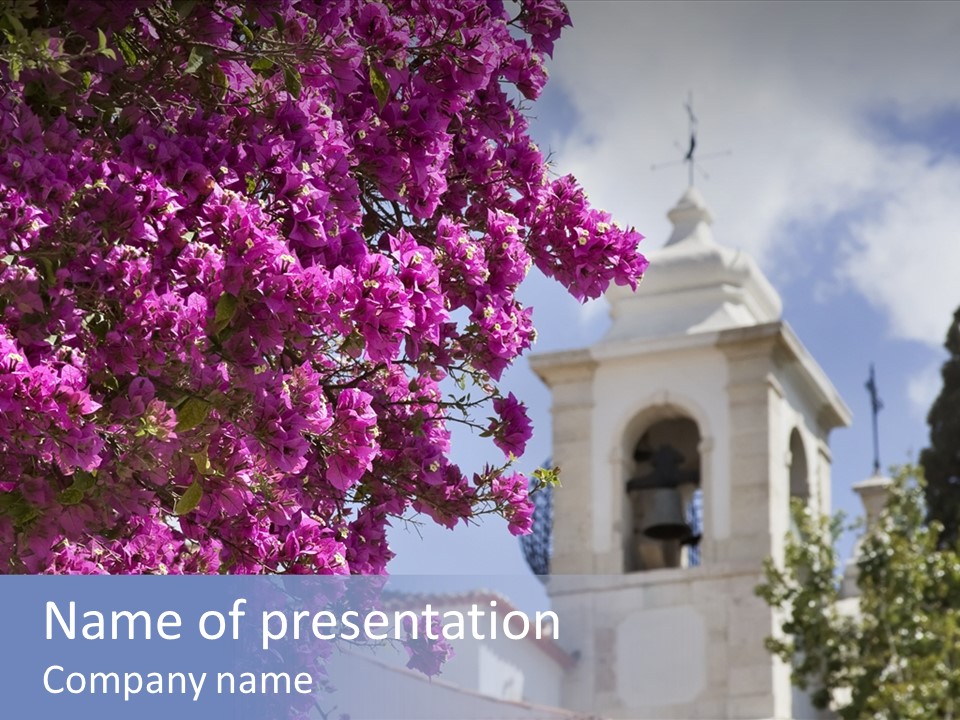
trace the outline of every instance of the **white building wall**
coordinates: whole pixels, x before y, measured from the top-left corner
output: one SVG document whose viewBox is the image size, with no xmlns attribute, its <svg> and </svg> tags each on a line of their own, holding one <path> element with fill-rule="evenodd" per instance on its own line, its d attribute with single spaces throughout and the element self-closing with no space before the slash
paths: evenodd
<svg viewBox="0 0 960 720">
<path fill-rule="evenodd" d="M 505 638 L 500 631 L 502 618 L 514 608 L 498 603 L 497 638 L 490 639 L 489 616 L 481 617 L 477 627 L 484 639 L 473 639 L 468 613 L 474 603 L 445 605 L 436 597 L 430 603 L 437 612 L 457 611 L 466 618 L 465 639 L 448 641 L 454 649 L 454 656 L 442 666 L 440 679 L 454 686 L 501 700 L 530 702 L 542 706 L 560 707 L 565 670 L 562 664 L 529 638 L 515 639 Z M 404 666 L 407 661 L 407 653 L 398 646 L 392 652 L 387 648 L 379 649 L 377 657 L 395 666 Z M 486 613 L 490 608 L 485 595 L 480 594 L 481 601 L 476 602 L 478 609 Z M 531 635 L 535 632 L 535 617 L 531 615 Z"/>
</svg>

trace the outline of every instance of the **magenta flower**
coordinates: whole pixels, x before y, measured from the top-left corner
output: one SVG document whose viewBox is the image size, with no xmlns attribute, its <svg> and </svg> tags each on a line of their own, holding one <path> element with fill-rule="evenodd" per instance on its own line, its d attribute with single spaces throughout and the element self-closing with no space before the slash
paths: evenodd
<svg viewBox="0 0 960 720">
<path fill-rule="evenodd" d="M 532 509 L 525 479 L 509 468 L 533 433 L 522 402 L 498 391 L 499 378 L 533 342 L 532 311 L 516 295 L 534 263 L 580 299 L 597 297 L 613 282 L 635 286 L 647 263 L 636 247 L 641 237 L 590 206 L 573 178 L 550 179 L 518 99 L 538 97 L 547 78 L 543 63 L 569 19 L 560 0 L 523 0 L 512 14 L 497 0 L 440 0 L 428 3 L 279 0 L 243 11 L 223 0 L 183 5 L 184 18 L 155 10 L 153 1 L 84 0 L 54 13 L 21 2 L 8 11 L 27 33 L 0 61 L 0 571 L 63 573 L 383 573 L 391 558 L 390 520 L 418 512 L 450 528 L 482 512 L 499 512 L 514 533 L 529 532 Z M 495 414 L 485 429 L 508 460 L 469 479 L 450 457 L 451 423 L 478 423 L 471 410 L 491 400 Z M 434 673 L 444 651 L 423 647 L 410 656 L 412 665 Z M 474 389 L 470 399 L 447 394 L 455 384 Z"/>
<path fill-rule="evenodd" d="M 525 405 L 519 401 L 512 392 L 506 397 L 501 397 L 494 399 L 493 404 L 494 411 L 499 415 L 499 419 L 493 419 L 488 428 L 489 432 L 493 435 L 493 441 L 508 457 L 512 455 L 518 457 L 522 455 L 525 449 L 526 443 L 531 437 L 533 432 L 532 425 L 527 415 Z"/>
<path fill-rule="evenodd" d="M 433 635 L 440 639 L 428 639 L 426 621 L 414 620 L 408 616 L 404 616 L 405 629 L 408 635 L 403 644 L 408 656 L 407 667 L 421 672 L 430 677 L 434 677 L 440 674 L 442 665 L 455 654 L 453 648 L 449 642 L 442 637 L 440 621 L 434 619 L 430 627 Z M 416 638 L 413 637 L 413 622 L 418 623 Z"/>
</svg>

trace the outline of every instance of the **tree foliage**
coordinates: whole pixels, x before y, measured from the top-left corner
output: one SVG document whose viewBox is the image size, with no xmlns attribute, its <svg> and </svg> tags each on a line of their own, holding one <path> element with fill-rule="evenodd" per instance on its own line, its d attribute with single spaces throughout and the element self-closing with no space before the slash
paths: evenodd
<svg viewBox="0 0 960 720">
<path fill-rule="evenodd" d="M 783 569 L 769 559 L 765 567 L 765 581 L 756 590 L 771 606 L 782 610 L 784 619 L 778 633 L 768 639 L 768 649 L 793 666 L 793 681 L 799 687 L 813 690 L 812 698 L 817 708 L 834 707 L 841 718 L 960 718 L 960 552 L 940 545 L 938 524 L 926 525 L 922 478 L 916 468 L 903 468 L 891 487 L 889 500 L 874 527 L 868 528 L 858 545 L 857 576 L 859 612 L 837 606 L 841 599 L 837 557 L 833 542 L 842 522 L 815 515 L 802 502 L 795 503 L 796 533 L 788 536 Z"/>
<path fill-rule="evenodd" d="M 0 15 L 0 572 L 171 572 L 381 573 L 392 555 L 385 534 L 390 519 L 418 511 L 449 527 L 486 511 L 503 514 L 516 534 L 530 529 L 529 481 L 509 468 L 532 433 L 522 402 L 497 390 L 502 372 L 535 340 L 530 311 L 516 300 L 516 291 L 533 264 L 580 299 L 597 297 L 612 282 L 634 285 L 646 267 L 637 235 L 590 206 L 573 177 L 553 177 L 530 137 L 524 111 L 546 83 L 544 61 L 569 18 L 560 0 L 461 0 L 366 2 L 355 0 L 68 0 L 2 0 Z M 492 438 L 504 460 L 470 474 L 449 460 L 452 422 L 463 422 Z"/>
<path fill-rule="evenodd" d="M 930 428 L 930 446 L 922 451 L 920 461 L 927 481 L 926 496 L 930 520 L 942 523 L 944 544 L 950 545 L 960 540 L 960 307 L 955 313 L 944 344 L 949 356 L 942 366 L 943 387 L 929 412 L 927 420 Z"/>
</svg>

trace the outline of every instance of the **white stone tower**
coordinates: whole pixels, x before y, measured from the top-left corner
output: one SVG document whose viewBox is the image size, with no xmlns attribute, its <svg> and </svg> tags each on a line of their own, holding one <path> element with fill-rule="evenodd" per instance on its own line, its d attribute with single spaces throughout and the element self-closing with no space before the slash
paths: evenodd
<svg viewBox="0 0 960 720">
<path fill-rule="evenodd" d="M 791 496 L 803 497 L 823 511 L 830 506 L 830 430 L 850 423 L 850 413 L 838 393 L 781 316 L 781 299 L 750 257 L 713 240 L 711 214 L 692 186 L 668 215 L 675 229 L 665 247 L 651 256 L 651 267 L 636 293 L 616 286 L 608 294 L 613 325 L 602 340 L 591 347 L 534 356 L 532 367 L 553 392 L 553 460 L 561 467 L 563 485 L 554 498 L 554 551 L 549 591 L 564 622 L 563 645 L 581 658 L 569 676 L 564 701 L 569 708 L 615 718 L 786 718 L 801 714 L 802 699 L 791 690 L 788 667 L 770 657 L 762 642 L 774 629 L 773 612 L 753 594 L 765 556 L 782 557 Z"/>
</svg>

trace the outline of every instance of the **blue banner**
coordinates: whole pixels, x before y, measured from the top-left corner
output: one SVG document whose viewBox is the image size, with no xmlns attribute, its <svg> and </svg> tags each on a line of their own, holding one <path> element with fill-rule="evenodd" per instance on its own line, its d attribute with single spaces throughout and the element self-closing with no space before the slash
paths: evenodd
<svg viewBox="0 0 960 720">
<path fill-rule="evenodd" d="M 504 643 L 540 643 L 531 646 L 562 654 L 553 639 L 559 620 L 549 612 L 521 611 L 491 590 L 439 594 L 437 578 L 390 580 L 378 577 L 90 577 L 0 577 L 4 629 L 0 655 L 4 716 L 13 718 L 173 720 L 231 718 L 258 720 L 301 718 L 406 718 L 529 717 L 530 704 L 489 699 L 470 682 L 450 683 L 443 675 L 445 661 L 479 639 L 488 647 L 477 655 L 494 657 Z M 440 670 L 438 680 L 426 676 Z"/>
</svg>

